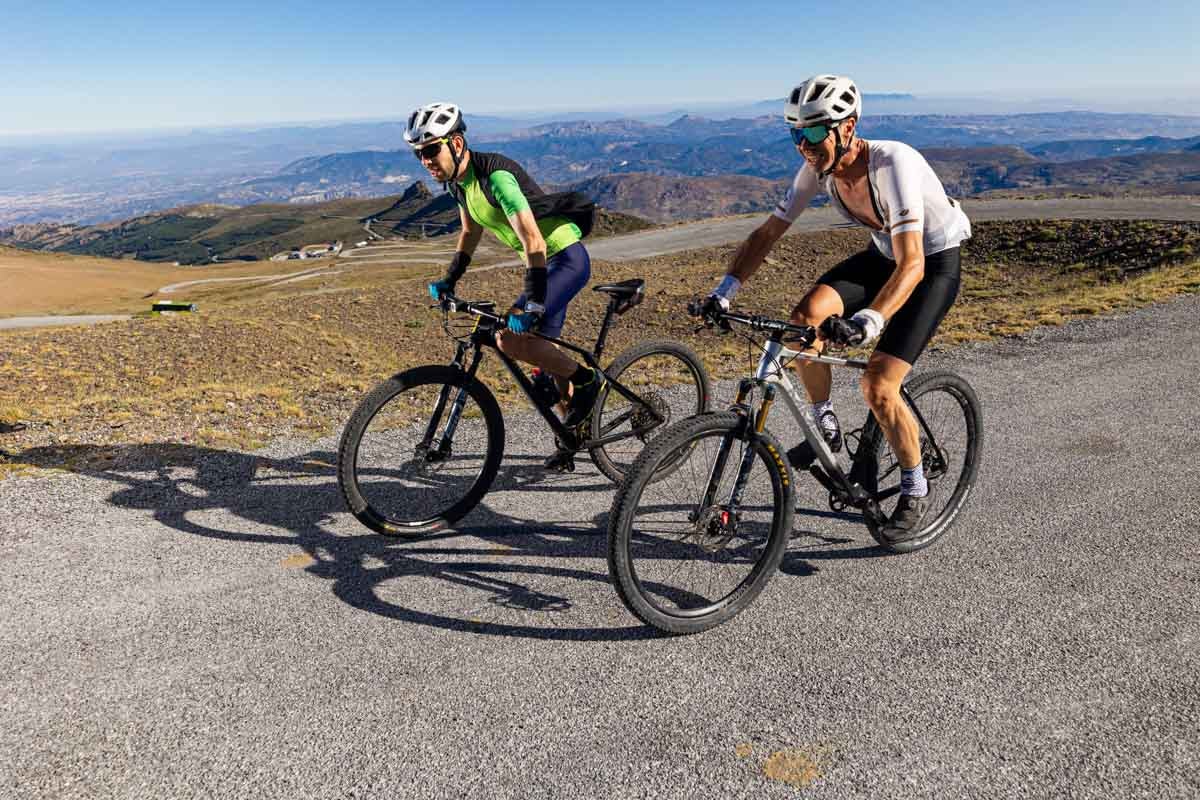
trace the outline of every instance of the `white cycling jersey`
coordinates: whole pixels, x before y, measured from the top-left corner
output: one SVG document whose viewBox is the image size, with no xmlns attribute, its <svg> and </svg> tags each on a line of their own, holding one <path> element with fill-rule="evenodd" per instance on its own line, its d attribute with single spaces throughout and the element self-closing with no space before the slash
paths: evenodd
<svg viewBox="0 0 1200 800">
<path fill-rule="evenodd" d="M 868 183 L 871 200 L 883 228 L 877 231 L 849 212 L 836 192 L 831 176 L 825 179 L 824 189 L 841 215 L 854 224 L 870 228 L 875 245 L 888 259 L 895 260 L 891 235 L 911 231 L 923 231 L 924 253 L 930 255 L 955 247 L 971 236 L 970 222 L 959 203 L 947 197 L 942 183 L 923 156 L 909 145 L 894 141 L 868 141 Z M 789 223 L 794 222 L 822 187 L 818 173 L 806 162 L 800 169 L 787 193 L 774 212 L 775 216 Z"/>
</svg>

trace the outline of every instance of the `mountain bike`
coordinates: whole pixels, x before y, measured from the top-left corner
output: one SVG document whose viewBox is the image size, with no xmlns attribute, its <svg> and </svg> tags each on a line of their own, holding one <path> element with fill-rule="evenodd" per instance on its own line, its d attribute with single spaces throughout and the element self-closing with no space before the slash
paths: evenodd
<svg viewBox="0 0 1200 800">
<path fill-rule="evenodd" d="M 964 378 L 949 372 L 930 372 L 910 379 L 900 393 L 917 420 L 924 473 L 929 484 L 930 510 L 917 537 L 894 544 L 881 534 L 900 493 L 900 466 L 875 418 L 869 412 L 863 427 L 845 434 L 848 467 L 829 449 L 802 393 L 789 380 L 784 367 L 797 359 L 864 371 L 868 362 L 805 351 L 817 340 L 817 329 L 759 316 L 717 312 L 707 322 L 730 330 L 733 323 L 767 336 L 765 343 L 748 336 L 763 351 L 754 376 L 740 381 L 732 408 L 679 421 L 661 433 L 638 457 L 613 501 L 608 532 L 608 565 L 613 582 L 625 606 L 642 621 L 667 633 L 694 633 L 719 625 L 749 606 L 767 584 L 783 556 L 792 532 L 794 475 L 789 460 L 797 460 L 826 491 L 833 512 L 857 509 L 875 541 L 888 550 L 905 554 L 929 546 L 945 534 L 963 509 L 976 479 L 982 444 L 982 414 L 976 394 Z M 805 438 L 786 458 L 782 446 L 765 426 L 776 399 L 783 399 Z M 669 476 L 656 478 L 663 462 L 676 465 Z M 700 304 L 692 303 L 688 312 L 700 315 Z M 762 396 L 756 409 L 751 401 L 755 392 Z"/>
<path fill-rule="evenodd" d="M 470 302 L 448 293 L 441 304 L 444 330 L 458 343 L 452 362 L 418 367 L 396 374 L 369 391 L 346 423 L 339 447 L 338 477 L 343 495 L 353 515 L 371 530 L 390 536 L 413 536 L 449 527 L 470 512 L 486 495 L 498 473 L 505 446 L 505 423 L 497 399 L 476 375 L 486 350 L 493 350 L 555 436 L 561 470 L 574 471 L 574 455 L 585 450 L 601 473 L 618 483 L 650 438 L 671 422 L 705 411 L 710 399 L 709 377 L 699 357 L 685 345 L 665 340 L 645 340 L 618 355 L 606 369 L 599 365 L 612 322 L 641 302 L 646 288 L 641 278 L 593 288 L 611 296 L 595 343 L 590 351 L 555 338 L 549 341 L 582 357 L 588 366 L 601 370 L 609 382 L 597 398 L 590 422 L 571 430 L 554 414 L 555 400 L 528 378 L 516 362 L 497 348 L 495 334 L 507 324 L 492 302 Z"/>
</svg>

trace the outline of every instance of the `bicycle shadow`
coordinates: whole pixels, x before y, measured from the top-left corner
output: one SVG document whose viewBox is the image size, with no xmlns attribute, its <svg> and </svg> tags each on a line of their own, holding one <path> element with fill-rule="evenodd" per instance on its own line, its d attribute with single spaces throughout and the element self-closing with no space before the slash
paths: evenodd
<svg viewBox="0 0 1200 800">
<path fill-rule="evenodd" d="M 299 547 L 311 562 L 304 570 L 329 583 L 334 596 L 357 609 L 388 618 L 459 632 L 550 640 L 614 641 L 653 638 L 660 634 L 644 625 L 567 627 L 553 617 L 576 606 L 577 599 L 562 592 L 563 585 L 609 586 L 608 572 L 579 567 L 522 563 L 521 558 L 604 559 L 607 510 L 585 518 L 536 522 L 511 517 L 482 502 L 456 529 L 412 539 L 394 539 L 370 533 L 351 520 L 352 533 L 346 533 L 346 511 L 336 477 L 336 454 L 323 449 L 283 458 L 178 444 L 112 446 L 60 446 L 30 449 L 9 459 L 29 466 L 58 468 L 117 484 L 107 502 L 122 509 L 150 512 L 154 520 L 178 532 L 219 541 L 265 545 L 285 544 Z M 489 620 L 403 606 L 387 598 L 396 594 L 394 582 L 429 578 L 484 593 L 486 606 L 517 614 L 517 621 Z M 591 475 L 543 475 L 539 457 L 515 455 L 506 458 L 497 483 L 528 493 L 590 490 L 612 486 L 604 477 L 590 483 Z M 610 593 L 615 612 L 626 614 Z M 550 624 L 539 624 L 538 615 L 544 615 Z M 552 589 L 538 588 L 549 580 Z"/>
<path fill-rule="evenodd" d="M 781 573 L 795 577 L 805 577 L 819 572 L 819 567 L 809 562 L 853 560 L 886 557 L 894 554 L 878 545 L 872 538 L 867 546 L 862 544 L 862 539 L 845 535 L 839 530 L 832 529 L 829 523 L 844 523 L 843 527 L 864 532 L 862 515 L 857 512 L 827 510 L 818 508 L 796 508 L 790 545 L 778 567 Z"/>
</svg>

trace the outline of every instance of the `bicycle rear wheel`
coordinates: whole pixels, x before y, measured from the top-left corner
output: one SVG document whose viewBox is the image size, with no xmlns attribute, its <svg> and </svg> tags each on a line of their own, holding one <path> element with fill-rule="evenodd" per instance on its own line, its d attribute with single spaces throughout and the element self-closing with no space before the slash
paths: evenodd
<svg viewBox="0 0 1200 800">
<path fill-rule="evenodd" d="M 498 404 L 485 386 L 455 367 L 435 365 L 408 370 L 381 383 L 362 400 L 345 427 L 339 448 L 338 482 L 351 512 L 362 524 L 386 536 L 413 536 L 447 527 L 470 512 L 488 491 L 498 471 L 504 448 L 504 425 Z"/>
<path fill-rule="evenodd" d="M 791 477 L 775 438 L 765 432 L 752 443 L 745 440 L 745 422 L 734 412 L 699 415 L 679 422 L 659 435 L 633 463 L 628 477 L 614 498 L 608 533 L 608 564 L 615 588 L 626 607 L 642 621 L 668 634 L 697 633 L 725 622 L 750 605 L 773 575 L 787 546 L 793 516 Z M 752 461 L 741 502 L 735 510 L 728 505 L 742 460 L 749 446 Z M 717 489 L 709 498 L 704 497 L 711 481 Z"/>
<path fill-rule="evenodd" d="M 623 386 L 641 398 L 644 404 L 633 402 L 609 385 L 598 402 L 592 421 L 591 438 L 596 439 L 623 433 L 634 433 L 630 437 L 590 449 L 589 454 L 599 470 L 615 483 L 623 481 L 633 462 L 651 439 L 674 422 L 699 414 L 707 410 L 710 394 L 709 378 L 700 357 L 685 345 L 667 340 L 656 340 L 641 343 L 618 355 L 606 372 L 610 379 L 619 380 Z M 664 418 L 661 422 L 655 420 L 650 409 Z"/>
<path fill-rule="evenodd" d="M 950 372 L 932 372 L 915 377 L 906 387 L 929 430 L 919 425 L 923 470 L 928 483 L 930 506 L 922 532 L 914 539 L 892 544 L 883 538 L 880 526 L 868 517 L 867 524 L 873 537 L 884 547 L 898 553 L 912 552 L 931 545 L 949 529 L 963 508 L 977 477 L 983 437 L 982 412 L 975 392 L 965 379 Z M 861 445 L 876 461 L 876 485 L 874 489 L 882 510 L 889 518 L 898 502 L 901 466 L 873 416 L 865 428 Z"/>
</svg>

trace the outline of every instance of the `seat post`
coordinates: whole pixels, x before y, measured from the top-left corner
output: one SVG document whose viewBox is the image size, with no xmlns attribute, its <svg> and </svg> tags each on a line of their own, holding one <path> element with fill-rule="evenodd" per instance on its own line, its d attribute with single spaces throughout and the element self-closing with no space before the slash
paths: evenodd
<svg viewBox="0 0 1200 800">
<path fill-rule="evenodd" d="M 608 302 L 605 316 L 600 327 L 599 333 L 593 353 L 594 357 L 599 360 L 604 347 L 611 321 L 615 314 L 615 310 L 619 302 L 618 297 L 612 296 Z"/>
</svg>

